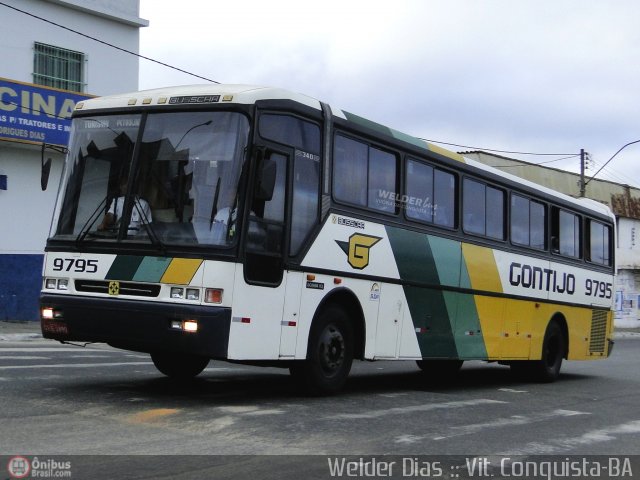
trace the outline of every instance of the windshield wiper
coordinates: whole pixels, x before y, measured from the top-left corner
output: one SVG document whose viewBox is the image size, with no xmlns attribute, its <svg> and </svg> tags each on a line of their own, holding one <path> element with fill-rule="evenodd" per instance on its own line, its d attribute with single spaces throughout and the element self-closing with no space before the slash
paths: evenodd
<svg viewBox="0 0 640 480">
<path fill-rule="evenodd" d="M 221 181 L 221 177 L 218 177 L 216 185 L 211 213 L 210 218 L 210 230 L 211 230 L 215 217 L 216 216 L 218 211 L 217 207 Z"/>
<path fill-rule="evenodd" d="M 101 201 L 82 227 L 75 241 L 78 244 L 82 243 L 89 233 L 91 229 L 98 219 L 100 215 L 97 215 L 102 209 L 105 205 L 110 195 L 107 194 Z"/>
<path fill-rule="evenodd" d="M 157 247 L 162 254 L 166 256 L 166 245 L 160 239 L 155 230 L 151 225 L 151 223 L 136 199 L 134 199 L 134 207 L 142 220 L 142 224 L 145 229 L 148 236 L 152 244 Z"/>
</svg>

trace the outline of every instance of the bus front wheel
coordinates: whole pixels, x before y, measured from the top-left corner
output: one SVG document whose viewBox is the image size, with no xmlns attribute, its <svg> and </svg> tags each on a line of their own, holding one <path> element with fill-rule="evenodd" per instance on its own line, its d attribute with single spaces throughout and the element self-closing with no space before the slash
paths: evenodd
<svg viewBox="0 0 640 480">
<path fill-rule="evenodd" d="M 335 393 L 343 387 L 350 371 L 353 359 L 353 331 L 347 315 L 342 308 L 330 304 L 319 316 L 313 324 L 311 329 L 306 360 L 294 364 L 290 368 L 292 376 L 306 387 L 310 394 L 328 394 Z"/>
<path fill-rule="evenodd" d="M 169 377 L 175 379 L 190 379 L 198 375 L 206 368 L 209 363 L 209 358 L 195 355 L 163 352 L 155 352 L 151 354 L 151 358 L 155 366 L 160 372 Z"/>
</svg>

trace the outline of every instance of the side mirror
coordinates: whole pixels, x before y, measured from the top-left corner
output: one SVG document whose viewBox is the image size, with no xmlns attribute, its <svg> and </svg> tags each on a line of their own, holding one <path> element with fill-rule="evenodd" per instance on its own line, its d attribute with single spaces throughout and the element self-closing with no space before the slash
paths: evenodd
<svg viewBox="0 0 640 480">
<path fill-rule="evenodd" d="M 258 200 L 267 201 L 271 200 L 274 192 L 277 172 L 277 165 L 275 161 L 269 159 L 263 158 L 262 162 L 260 162 L 257 174 L 254 194 L 254 198 Z"/>
<path fill-rule="evenodd" d="M 48 158 L 46 162 L 42 163 L 41 174 L 41 190 L 44 191 L 47 189 L 49 178 L 52 163 L 52 159 Z"/>
<path fill-rule="evenodd" d="M 44 154 L 46 146 L 43 142 L 41 150 L 41 190 L 44 191 L 47 189 L 49 178 L 52 161 L 52 159 L 48 158 L 45 163 Z"/>
</svg>

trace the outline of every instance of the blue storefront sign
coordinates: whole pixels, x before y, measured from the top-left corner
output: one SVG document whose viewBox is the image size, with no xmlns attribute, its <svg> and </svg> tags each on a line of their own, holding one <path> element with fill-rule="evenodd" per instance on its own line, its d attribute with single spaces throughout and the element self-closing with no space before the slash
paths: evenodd
<svg viewBox="0 0 640 480">
<path fill-rule="evenodd" d="M 91 97 L 91 95 L 61 90 L 0 78 L 0 139 L 25 143 L 43 143 L 62 146 L 67 146 L 71 122 L 70 117 L 76 103 Z"/>
</svg>

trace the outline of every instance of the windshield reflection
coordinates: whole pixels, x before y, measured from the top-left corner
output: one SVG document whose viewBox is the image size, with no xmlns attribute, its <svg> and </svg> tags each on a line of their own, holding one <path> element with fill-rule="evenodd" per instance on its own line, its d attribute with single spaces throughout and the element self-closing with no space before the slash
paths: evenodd
<svg viewBox="0 0 640 480">
<path fill-rule="evenodd" d="M 248 140 L 249 122 L 242 114 L 231 112 L 177 112 L 146 115 L 117 115 L 75 119 L 66 176 L 61 192 L 62 197 L 54 224 L 53 238 L 62 240 L 150 242 L 157 245 L 232 245 L 236 237 L 238 190 Z"/>
</svg>

